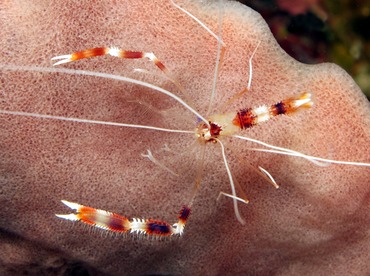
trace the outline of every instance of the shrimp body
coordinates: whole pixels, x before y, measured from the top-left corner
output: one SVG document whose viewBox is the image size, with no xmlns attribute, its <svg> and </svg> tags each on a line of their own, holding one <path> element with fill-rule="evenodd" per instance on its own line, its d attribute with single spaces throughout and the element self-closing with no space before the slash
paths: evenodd
<svg viewBox="0 0 370 276">
<path fill-rule="evenodd" d="M 204 117 L 188 103 L 175 94 L 155 85 L 134 79 L 102 73 L 95 73 L 77 70 L 60 70 L 61 72 L 95 76 L 118 80 L 149 88 L 172 98 L 196 116 L 200 121 L 196 129 L 186 130 L 160 128 L 151 126 L 99 121 L 76 118 L 69 118 L 58 116 L 2 110 L 1 113 L 15 115 L 87 123 L 146 129 L 176 133 L 189 133 L 195 136 L 198 141 L 203 144 L 210 142 L 219 145 L 231 188 L 231 194 L 219 193 L 233 199 L 235 216 L 241 224 L 245 223 L 238 211 L 237 201 L 249 203 L 244 195 L 241 197 L 237 196 L 233 177 L 227 159 L 224 146 L 220 138 L 228 136 L 238 139 L 251 141 L 270 149 L 250 149 L 257 151 L 264 151 L 278 154 L 289 155 L 304 158 L 315 163 L 323 162 L 364 166 L 370 166 L 368 163 L 332 160 L 311 156 L 292 150 L 275 146 L 253 139 L 236 135 L 240 131 L 257 125 L 279 115 L 290 115 L 298 111 L 307 109 L 313 106 L 310 93 L 302 93 L 301 95 L 285 99 L 272 105 L 263 105 L 258 107 L 241 109 L 236 112 L 209 114 L 215 96 L 217 79 L 223 55 L 223 49 L 225 45 L 220 36 L 213 34 L 209 29 L 201 25 L 217 39 L 218 46 L 213 86 L 208 111 Z M 121 215 L 63 200 L 63 204 L 76 211 L 76 213 L 62 215 L 58 214 L 57 217 L 72 221 L 79 221 L 98 228 L 119 233 L 128 233 L 150 235 L 156 237 L 182 235 L 189 216 L 193 201 L 201 181 L 201 169 L 197 172 L 193 192 L 189 201 L 181 210 L 176 223 L 170 224 L 161 220 L 135 218 L 131 219 Z M 168 68 L 151 52 L 136 51 L 121 49 L 114 47 L 97 47 L 75 52 L 70 54 L 53 57 L 54 65 L 59 65 L 84 59 L 107 55 L 124 59 L 146 59 L 162 72 L 164 77 L 171 81 L 182 94 L 186 96 L 186 92 L 183 87 L 170 72 Z M 257 172 L 275 187 L 280 188 L 269 172 L 263 168 L 259 166 Z M 249 60 L 249 79 L 244 91 L 250 91 L 252 80 L 252 60 L 260 43 L 259 41 Z M 160 165 L 154 159 L 149 150 L 146 157 Z M 45 71 L 50 70 L 43 68 L 32 68 L 32 71 Z M 190 14 L 172 1 L 173 5 L 189 15 Z M 142 73 L 146 70 L 135 69 Z M 191 14 L 190 16 L 199 23 Z"/>
</svg>

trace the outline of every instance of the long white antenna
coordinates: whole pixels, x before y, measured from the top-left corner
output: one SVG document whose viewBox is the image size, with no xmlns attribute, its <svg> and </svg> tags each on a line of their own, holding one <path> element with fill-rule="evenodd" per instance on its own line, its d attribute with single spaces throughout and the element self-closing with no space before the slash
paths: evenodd
<svg viewBox="0 0 370 276">
<path fill-rule="evenodd" d="M 33 113 L 14 111 L 2 110 L 0 108 L 0 114 L 5 114 L 17 116 L 30 117 L 46 119 L 50 119 L 64 121 L 70 121 L 80 123 L 84 123 L 104 125 L 123 127 L 139 128 L 166 132 L 177 133 L 185 133 L 194 134 L 194 131 L 183 130 L 171 129 L 162 128 L 158 127 L 142 125 L 130 124 L 121 123 L 105 121 L 94 120 L 68 117 L 49 115 L 45 114 Z"/>
<path fill-rule="evenodd" d="M 122 76 L 105 73 L 82 70 L 77 70 L 61 68 L 53 68 L 33 66 L 4 65 L 0 64 L 0 68 L 5 70 L 16 71 L 20 70 L 23 71 L 46 72 L 55 73 L 60 73 L 76 75 L 82 75 L 98 77 L 115 80 L 122 81 L 135 84 L 155 90 L 168 96 L 174 99 L 194 114 L 200 119 L 209 127 L 209 122 L 194 109 L 179 97 L 172 93 L 162 88 L 146 82 Z"/>
<path fill-rule="evenodd" d="M 225 47 L 221 44 L 222 38 L 222 27 L 223 9 L 222 0 L 219 0 L 219 8 L 218 29 L 218 34 L 219 39 L 217 45 L 217 50 L 215 66 L 211 95 L 209 103 L 208 110 L 206 114 L 208 116 L 210 113 L 212 109 L 214 99 L 216 94 L 217 86 L 217 81 L 219 73 L 220 61 L 222 48 Z"/>
<path fill-rule="evenodd" d="M 220 145 L 223 159 L 226 169 L 228 175 L 231 188 L 232 192 L 232 194 L 231 198 L 233 199 L 234 209 L 235 215 L 237 219 L 240 223 L 244 225 L 246 223 L 244 219 L 241 216 L 238 207 L 237 202 L 237 200 L 238 202 L 234 183 L 230 168 L 229 167 L 226 157 L 224 145 L 223 144 L 219 139 L 215 138 L 215 139 L 218 143 Z"/>
<path fill-rule="evenodd" d="M 259 41 L 249 60 L 249 77 L 247 87 L 248 91 L 250 91 L 252 82 L 252 77 L 253 71 L 252 60 L 261 42 L 262 41 Z"/>
<path fill-rule="evenodd" d="M 171 0 L 172 4 L 177 8 L 186 14 L 191 18 L 194 20 L 209 33 L 220 43 L 224 46 L 225 46 L 225 44 L 220 37 L 219 37 L 209 29 L 206 25 L 193 15 L 189 12 L 177 4 L 172 0 Z"/>
<path fill-rule="evenodd" d="M 359 166 L 369 166 L 370 168 L 370 163 L 362 162 L 343 161 L 337 160 L 328 159 L 312 156 L 301 153 L 300 152 L 276 146 L 254 139 L 242 136 L 237 135 L 233 135 L 232 137 L 256 143 L 267 147 L 273 149 L 277 150 L 276 151 L 264 149 L 252 149 L 250 150 L 259 151 L 270 152 L 278 154 L 295 156 L 298 157 L 304 158 L 310 161 L 316 163 L 313 161 L 318 161 L 336 164 L 354 165 Z"/>
</svg>

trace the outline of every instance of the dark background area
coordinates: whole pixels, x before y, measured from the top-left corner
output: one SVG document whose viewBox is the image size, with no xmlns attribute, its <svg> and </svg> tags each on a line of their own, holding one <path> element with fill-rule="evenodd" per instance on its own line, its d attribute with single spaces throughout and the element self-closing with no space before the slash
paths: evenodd
<svg viewBox="0 0 370 276">
<path fill-rule="evenodd" d="M 339 1 L 323 0 L 242 0 L 240 2 L 252 8 L 260 13 L 267 22 L 271 30 L 281 47 L 290 55 L 299 61 L 304 63 L 313 64 L 325 62 L 332 62 L 337 64 L 346 70 L 354 79 L 369 100 L 370 97 L 370 0 L 345 0 Z"/>
</svg>

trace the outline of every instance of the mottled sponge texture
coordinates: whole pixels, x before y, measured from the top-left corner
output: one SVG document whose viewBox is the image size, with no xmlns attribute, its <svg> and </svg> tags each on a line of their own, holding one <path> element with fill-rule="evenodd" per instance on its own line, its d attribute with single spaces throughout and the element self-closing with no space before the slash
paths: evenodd
<svg viewBox="0 0 370 276">
<path fill-rule="evenodd" d="M 198 145 L 194 135 L 173 133 L 6 115 L 0 115 L 0 271 L 2 275 L 43 274 L 170 275 L 348 275 L 369 275 L 370 243 L 370 168 L 335 164 L 318 166 L 304 159 L 249 150 L 259 145 L 229 137 L 223 138 L 230 167 L 238 186 L 238 195 L 243 190 L 251 204 L 238 206 L 246 224 L 242 225 L 236 220 L 231 198 L 217 198 L 221 191 L 230 193 L 229 182 L 218 144 Z M 217 80 L 217 93 L 211 112 L 207 113 L 212 86 L 218 42 L 197 23 L 166 0 L 158 1 L 131 0 L 119 1 L 46 1 L 39 0 L 4 1 L 0 5 L 0 109 L 191 130 L 195 129 L 198 119 L 174 100 L 147 88 L 122 82 L 93 77 L 55 73 L 6 70 L 3 65 L 52 67 L 51 57 L 94 47 L 113 46 L 128 50 L 154 52 L 183 87 L 182 92 L 147 60 L 124 60 L 108 56 L 74 62 L 60 67 L 118 74 L 150 82 L 173 92 L 181 97 L 205 116 L 215 113 L 231 112 L 243 108 L 272 104 L 305 91 L 313 94 L 314 107 L 290 116 L 280 116 L 238 134 L 315 156 L 339 160 L 370 162 L 370 108 L 368 102 L 350 76 L 334 64 L 306 65 L 295 61 L 279 47 L 261 16 L 247 7 L 235 2 L 223 2 L 222 38 L 226 44 L 226 50 Z M 71 212 L 59 201 L 62 199 L 118 213 L 130 217 L 152 218 L 175 222 L 183 204 L 188 204 L 199 166 L 203 169 L 201 184 L 183 237 L 160 240 L 138 236 L 118 236 L 59 219 L 53 215 Z M 177 1 L 218 34 L 219 5 L 214 2 Z M 269 171 L 281 187 L 277 191 L 251 168 L 260 166 Z M 253 78 L 251 90 L 239 97 L 233 97 L 247 85 L 249 73 L 248 60 L 259 42 L 253 61 Z M 156 159 L 177 174 L 170 173 L 143 156 L 149 148 Z M 151 73 L 133 72 L 135 68 L 145 69 Z"/>
</svg>

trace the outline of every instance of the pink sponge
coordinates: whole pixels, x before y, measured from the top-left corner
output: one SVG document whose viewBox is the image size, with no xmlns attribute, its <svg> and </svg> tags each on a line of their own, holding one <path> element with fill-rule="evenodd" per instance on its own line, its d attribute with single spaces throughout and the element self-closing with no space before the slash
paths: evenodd
<svg viewBox="0 0 370 276">
<path fill-rule="evenodd" d="M 240 195 L 242 190 L 250 201 L 250 205 L 240 204 L 239 209 L 247 224 L 241 225 L 235 218 L 231 199 L 226 197 L 217 198 L 221 191 L 230 193 L 229 181 L 217 142 L 198 146 L 193 135 L 7 115 L 0 115 L 0 194 L 1 210 L 0 275 L 23 271 L 39 273 L 84 271 L 113 275 L 147 275 L 151 274 L 178 275 L 317 274 L 334 275 L 339 273 L 362 275 L 369 274 L 370 239 L 369 235 L 370 167 L 333 164 L 321 167 L 301 158 L 249 150 L 260 146 L 235 138 L 224 139 L 228 161 Z M 115 46 L 125 50 L 152 52 L 163 62 L 183 88 L 179 89 L 150 62 L 142 60 L 124 60 L 107 56 L 62 65 L 58 67 L 96 71 L 122 75 L 149 82 L 175 93 L 206 117 L 215 113 L 234 112 L 243 108 L 274 104 L 281 100 L 306 92 L 313 94 L 314 107 L 288 116 L 279 116 L 237 134 L 316 156 L 338 160 L 369 162 L 370 126 L 370 108 L 368 102 L 350 76 L 334 64 L 307 65 L 299 63 L 282 51 L 259 14 L 235 2 L 224 3 L 223 12 L 222 36 L 226 49 L 217 80 L 217 93 L 211 112 L 207 115 L 217 50 L 217 40 L 197 23 L 167 1 L 42 1 L 2 2 L 0 13 L 0 109 L 189 130 L 194 130 L 198 122 L 195 116 L 172 99 L 147 88 L 118 81 L 79 75 L 4 69 L 4 65 L 52 67 L 51 57 L 95 47 Z M 60 200 L 64 199 L 111 211 L 128 217 L 151 218 L 172 222 L 178 215 L 178 210 L 190 199 L 199 166 L 203 166 L 201 185 L 192 206 L 192 210 L 183 237 L 160 241 L 140 237 L 103 235 L 88 228 L 58 219 L 55 215 L 66 211 Z M 218 34 L 219 5 L 215 3 L 198 3 L 178 2 Z M 253 76 L 251 90 L 239 97 L 229 100 L 247 86 L 249 74 L 248 58 L 260 42 L 253 60 Z M 279 190 L 273 189 L 250 165 L 268 170 L 280 186 Z M 158 162 L 171 169 L 172 173 L 143 156 L 149 149 Z M 135 73 L 135 68 L 145 69 Z"/>
</svg>

